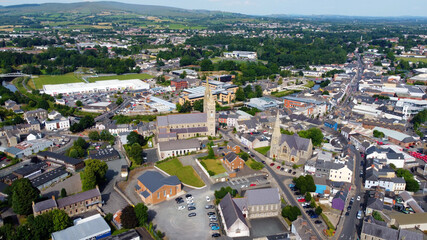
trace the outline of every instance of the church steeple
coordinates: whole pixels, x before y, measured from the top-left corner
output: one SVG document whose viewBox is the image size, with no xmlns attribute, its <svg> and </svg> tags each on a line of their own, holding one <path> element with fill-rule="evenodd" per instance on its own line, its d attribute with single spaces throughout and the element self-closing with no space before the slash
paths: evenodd
<svg viewBox="0 0 427 240">
<path fill-rule="evenodd" d="M 212 94 L 208 80 L 206 80 L 205 94 L 204 99 L 204 107 L 203 112 L 207 114 L 207 119 L 208 135 L 213 136 L 215 136 L 215 121 L 216 105 L 215 100 Z"/>
<path fill-rule="evenodd" d="M 277 109 L 277 114 L 274 126 L 271 142 L 270 153 L 270 158 L 277 158 L 278 153 L 279 151 L 279 147 L 281 135 L 280 126 L 279 109 Z"/>
</svg>

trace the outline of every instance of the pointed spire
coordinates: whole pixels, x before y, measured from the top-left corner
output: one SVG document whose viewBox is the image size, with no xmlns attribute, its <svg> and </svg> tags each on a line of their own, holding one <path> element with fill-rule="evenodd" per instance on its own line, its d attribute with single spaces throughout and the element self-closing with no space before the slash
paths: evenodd
<svg viewBox="0 0 427 240">
<path fill-rule="evenodd" d="M 280 122 L 279 113 L 279 109 L 277 109 L 277 114 L 275 123 L 274 127 L 274 131 L 273 134 L 278 130 L 280 134 Z"/>
</svg>

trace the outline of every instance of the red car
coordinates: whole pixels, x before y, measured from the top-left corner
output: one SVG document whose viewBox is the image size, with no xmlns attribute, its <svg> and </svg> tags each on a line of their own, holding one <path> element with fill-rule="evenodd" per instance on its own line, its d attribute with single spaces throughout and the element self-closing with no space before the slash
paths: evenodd
<svg viewBox="0 0 427 240">
<path fill-rule="evenodd" d="M 277 169 L 280 169 L 282 167 L 278 166 L 277 165 Z"/>
<path fill-rule="evenodd" d="M 305 202 L 307 201 L 303 198 L 299 199 L 298 198 L 298 202 Z"/>
<path fill-rule="evenodd" d="M 270 166 L 274 166 L 274 163 L 271 163 Z"/>
<path fill-rule="evenodd" d="M 250 187 L 256 186 L 256 184 L 250 184 Z"/>
</svg>

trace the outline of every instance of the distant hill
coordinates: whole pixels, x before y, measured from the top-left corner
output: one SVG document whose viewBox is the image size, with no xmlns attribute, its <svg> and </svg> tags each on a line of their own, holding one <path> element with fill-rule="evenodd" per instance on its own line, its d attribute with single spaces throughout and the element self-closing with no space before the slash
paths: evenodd
<svg viewBox="0 0 427 240">
<path fill-rule="evenodd" d="M 99 2 L 89 2 L 67 3 L 55 3 L 33 4 L 28 4 L 5 6 L 0 7 L 0 14 L 15 15 L 43 13 L 67 13 L 74 12 L 91 13 L 95 14 L 105 12 L 126 12 L 152 16 L 189 17 L 208 17 L 217 15 L 238 16 L 244 16 L 240 14 L 226 13 L 218 11 L 196 10 L 189 10 L 178 8 L 161 6 L 149 5 L 130 4 L 118 2 L 106 1 Z"/>
</svg>

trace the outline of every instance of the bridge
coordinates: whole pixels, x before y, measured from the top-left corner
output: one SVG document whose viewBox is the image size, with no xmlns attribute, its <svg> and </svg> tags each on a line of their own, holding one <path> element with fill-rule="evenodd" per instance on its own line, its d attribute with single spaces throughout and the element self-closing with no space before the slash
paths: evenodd
<svg viewBox="0 0 427 240">
<path fill-rule="evenodd" d="M 0 74 L 0 78 L 9 78 L 24 77 L 31 76 L 26 74 L 20 73 L 8 73 L 6 74 Z"/>
</svg>

